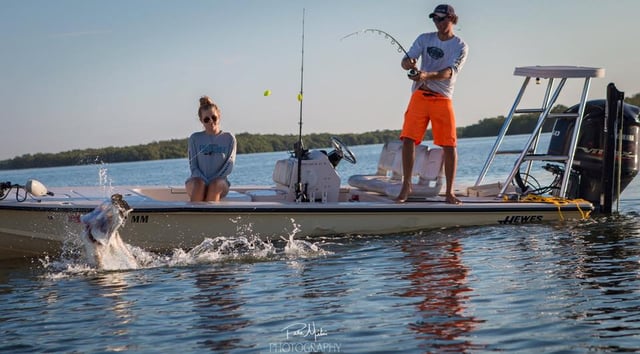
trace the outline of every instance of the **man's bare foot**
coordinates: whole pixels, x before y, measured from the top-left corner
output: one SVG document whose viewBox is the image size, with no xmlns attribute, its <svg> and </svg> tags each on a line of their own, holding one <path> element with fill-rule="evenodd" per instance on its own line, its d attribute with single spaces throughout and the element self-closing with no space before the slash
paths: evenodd
<svg viewBox="0 0 640 354">
<path fill-rule="evenodd" d="M 412 187 L 403 185 L 401 190 L 398 196 L 395 200 L 395 202 L 400 203 L 404 203 L 408 198 L 411 192 L 411 188 Z"/>
<path fill-rule="evenodd" d="M 453 194 L 448 194 L 446 197 L 446 203 L 451 204 L 462 204 L 462 202 Z"/>
</svg>

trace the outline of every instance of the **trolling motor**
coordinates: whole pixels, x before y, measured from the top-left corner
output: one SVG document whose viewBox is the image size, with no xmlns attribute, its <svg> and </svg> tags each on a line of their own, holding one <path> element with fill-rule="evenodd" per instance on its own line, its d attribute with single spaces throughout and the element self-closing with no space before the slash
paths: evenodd
<svg viewBox="0 0 640 354">
<path fill-rule="evenodd" d="M 54 196 L 54 193 L 47 190 L 47 188 L 40 182 L 34 179 L 29 179 L 24 186 L 17 184 L 13 184 L 10 182 L 0 182 L 0 200 L 4 200 L 10 194 L 11 190 L 15 188 L 16 201 L 21 202 L 25 201 L 28 195 L 30 194 L 35 197 L 50 196 Z"/>
</svg>

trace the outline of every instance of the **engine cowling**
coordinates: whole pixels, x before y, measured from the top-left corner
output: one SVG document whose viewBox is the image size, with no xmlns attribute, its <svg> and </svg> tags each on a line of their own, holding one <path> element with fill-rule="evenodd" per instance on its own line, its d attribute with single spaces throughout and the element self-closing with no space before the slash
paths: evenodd
<svg viewBox="0 0 640 354">
<path fill-rule="evenodd" d="M 595 204 L 600 204 L 603 157 L 604 156 L 606 100 L 594 100 L 586 102 L 584 117 L 581 125 L 572 169 L 576 174 L 575 178 L 570 179 L 572 186 L 567 190 L 574 191 L 575 195 L 569 196 L 575 198 L 582 198 L 590 201 Z M 640 135 L 640 107 L 624 103 L 623 109 L 622 152 L 616 147 L 616 156 L 621 156 L 621 168 L 620 191 L 624 190 L 638 173 L 640 165 L 638 160 Z M 549 145 L 548 154 L 553 155 L 567 155 L 569 150 L 570 136 L 576 121 L 571 118 L 558 118 L 555 123 Z M 576 105 L 569 108 L 565 113 L 577 113 L 580 106 Z"/>
</svg>

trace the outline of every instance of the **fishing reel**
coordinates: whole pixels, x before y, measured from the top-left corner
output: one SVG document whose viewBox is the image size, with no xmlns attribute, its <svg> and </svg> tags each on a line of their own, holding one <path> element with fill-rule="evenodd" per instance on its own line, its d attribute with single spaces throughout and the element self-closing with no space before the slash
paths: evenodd
<svg viewBox="0 0 640 354">
<path fill-rule="evenodd" d="M 407 76 L 411 78 L 413 78 L 419 75 L 420 71 L 417 69 L 413 68 L 407 71 Z"/>
</svg>

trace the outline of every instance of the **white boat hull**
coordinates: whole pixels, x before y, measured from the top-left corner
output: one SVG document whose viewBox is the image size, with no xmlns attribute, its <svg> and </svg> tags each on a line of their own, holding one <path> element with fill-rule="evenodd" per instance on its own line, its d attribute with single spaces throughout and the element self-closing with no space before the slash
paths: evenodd
<svg viewBox="0 0 640 354">
<path fill-rule="evenodd" d="M 121 238 L 129 244 L 153 251 L 170 251 L 177 248 L 189 249 L 199 244 L 206 238 L 255 235 L 265 240 L 277 240 L 295 233 L 295 238 L 349 235 L 372 235 L 408 233 L 437 228 L 488 225 L 512 225 L 547 222 L 582 218 L 594 208 L 587 202 L 557 206 L 549 203 L 507 202 L 491 198 L 463 198 L 463 205 L 446 204 L 439 197 L 398 204 L 387 198 L 372 196 L 377 201 L 347 201 L 357 192 L 362 200 L 365 194 L 346 188 L 341 189 L 341 201 L 330 203 L 301 203 L 278 201 L 250 201 L 245 193 L 256 188 L 239 189 L 231 193 L 227 200 L 217 203 L 189 203 L 183 193 L 171 193 L 175 188 L 116 187 L 112 192 L 122 194 L 133 209 L 125 225 L 120 231 Z M 0 202 L 0 259 L 6 259 L 57 254 L 61 251 L 63 243 L 75 241 L 82 233 L 81 215 L 88 213 L 109 197 L 99 188 L 54 188 L 55 196 L 21 202 L 6 200 Z M 271 194 L 273 199 L 280 199 L 276 190 L 264 188 L 261 194 Z M 149 194 L 158 197 L 162 192 L 176 200 L 161 200 L 150 198 Z"/>
</svg>

